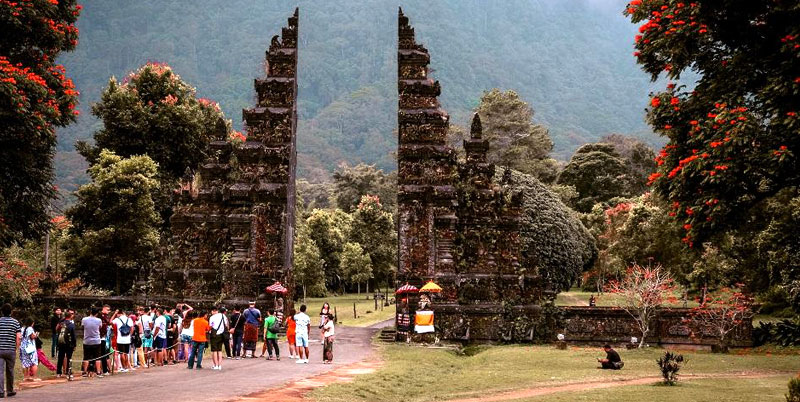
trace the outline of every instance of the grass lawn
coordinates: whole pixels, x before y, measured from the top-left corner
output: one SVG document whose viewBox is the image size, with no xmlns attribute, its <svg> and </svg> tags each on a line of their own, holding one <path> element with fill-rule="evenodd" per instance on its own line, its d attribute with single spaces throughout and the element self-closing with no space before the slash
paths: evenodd
<svg viewBox="0 0 800 402">
<path fill-rule="evenodd" d="M 568 392 L 518 400 L 519 401 L 555 402 L 589 401 L 598 402 L 630 402 L 663 400 L 668 401 L 740 402 L 761 401 L 785 401 L 784 396 L 787 392 L 788 377 L 783 375 L 753 379 L 699 379 L 682 382 L 675 386 L 669 387 L 658 385 L 636 385 L 581 392 Z"/>
<path fill-rule="evenodd" d="M 357 377 L 352 383 L 331 385 L 314 391 L 311 395 L 317 401 L 384 400 L 389 401 L 411 401 L 444 400 L 465 397 L 477 397 L 498 392 L 526 388 L 589 381 L 638 378 L 660 375 L 655 361 L 665 350 L 657 348 L 621 352 L 626 367 L 620 371 L 596 370 L 595 358 L 605 356 L 600 349 L 572 347 L 565 351 L 558 350 L 551 346 L 527 346 L 517 345 L 485 347 L 472 356 L 459 355 L 450 350 L 426 348 L 392 344 L 379 347 L 386 364 L 378 372 Z M 687 351 L 681 352 L 687 360 L 682 372 L 686 374 L 731 373 L 746 371 L 786 371 L 797 372 L 800 368 L 799 349 L 789 349 L 783 354 L 752 353 L 739 355 L 735 353 L 726 355 Z M 714 394 L 713 388 L 724 379 L 707 382 L 698 382 L 696 386 L 709 388 L 707 393 Z M 780 379 L 783 388 L 791 375 L 784 374 Z M 622 388 L 606 391 L 611 396 Z M 633 396 L 631 400 L 649 400 Z M 715 401 L 722 400 L 717 393 Z M 753 380 L 753 384 L 766 380 Z"/>
<path fill-rule="evenodd" d="M 618 306 L 620 302 L 620 298 L 617 294 L 605 293 L 587 292 L 577 288 L 573 288 L 568 291 L 557 294 L 556 304 L 560 306 L 588 306 L 591 295 L 595 295 L 597 306 L 608 306 L 606 307 Z M 683 301 L 679 301 L 675 303 L 665 303 L 666 306 L 673 307 L 683 307 Z M 695 307 L 699 304 L 693 300 L 689 300 L 687 304 L 688 307 Z"/>
<path fill-rule="evenodd" d="M 371 294 L 361 293 L 363 294 L 348 294 L 339 296 L 320 298 L 307 298 L 305 303 L 308 307 L 307 312 L 312 319 L 312 325 L 317 325 L 319 313 L 324 302 L 328 302 L 331 307 L 331 313 L 335 310 L 338 315 L 337 319 L 340 325 L 363 327 L 393 318 L 395 311 L 395 305 L 384 306 L 381 311 L 382 300 L 378 300 L 378 308 L 376 312 L 375 308 L 375 304 Z M 357 319 L 353 317 L 353 304 L 356 304 Z M 299 304 L 303 304 L 301 300 L 294 303 L 297 309 L 299 309 Z M 369 295 L 369 299 L 365 298 Z"/>
</svg>

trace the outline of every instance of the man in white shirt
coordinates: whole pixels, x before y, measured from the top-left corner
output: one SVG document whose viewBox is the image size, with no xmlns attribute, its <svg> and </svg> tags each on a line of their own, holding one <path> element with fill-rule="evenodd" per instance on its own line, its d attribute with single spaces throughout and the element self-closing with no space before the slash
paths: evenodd
<svg viewBox="0 0 800 402">
<path fill-rule="evenodd" d="M 301 305 L 300 312 L 293 317 L 296 324 L 296 346 L 299 359 L 295 362 L 298 364 L 307 364 L 309 361 L 309 356 L 308 339 L 310 328 L 310 317 L 305 312 L 307 308 L 306 305 Z"/>
<path fill-rule="evenodd" d="M 155 317 L 153 328 L 153 348 L 155 351 L 155 359 L 158 366 L 164 366 L 165 353 L 167 340 L 167 320 L 164 314 L 164 310 L 162 307 L 158 307 L 155 311 L 156 319 Z"/>
<path fill-rule="evenodd" d="M 122 368 L 118 371 L 122 372 L 126 372 L 131 369 L 128 357 L 129 357 L 131 341 L 131 336 L 134 324 L 132 320 L 128 317 L 124 311 L 121 311 L 117 317 L 112 321 L 113 327 L 116 331 L 117 345 L 116 353 L 119 353 Z"/>
<path fill-rule="evenodd" d="M 143 362 L 139 363 L 145 367 L 149 367 L 150 361 L 152 360 L 150 354 L 153 342 L 152 331 L 152 319 L 149 313 L 149 307 L 139 307 L 139 321 L 136 325 L 140 325 L 140 331 L 142 342 L 142 348 L 145 358 Z"/>
<path fill-rule="evenodd" d="M 228 326 L 227 317 L 225 316 L 226 310 L 225 306 L 218 309 L 212 309 L 212 314 L 209 320 L 209 325 L 211 329 L 211 339 L 209 339 L 212 353 L 213 366 L 212 370 L 221 370 L 221 352 L 225 336 Z"/>
</svg>

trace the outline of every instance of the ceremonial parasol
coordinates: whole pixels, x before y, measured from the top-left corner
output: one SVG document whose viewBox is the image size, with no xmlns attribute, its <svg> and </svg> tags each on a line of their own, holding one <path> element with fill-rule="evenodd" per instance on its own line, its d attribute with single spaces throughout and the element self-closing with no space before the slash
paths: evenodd
<svg viewBox="0 0 800 402">
<path fill-rule="evenodd" d="M 418 288 L 414 286 L 407 283 L 406 284 L 402 286 L 398 289 L 396 290 L 395 294 L 400 294 L 407 293 L 418 292 Z"/>
<path fill-rule="evenodd" d="M 426 284 L 419 290 L 420 292 L 439 293 L 442 291 L 442 288 L 431 280 Z"/>
<path fill-rule="evenodd" d="M 280 282 L 276 281 L 274 284 L 266 288 L 266 291 L 270 293 L 284 293 L 284 294 L 288 292 L 288 289 L 283 286 Z"/>
</svg>

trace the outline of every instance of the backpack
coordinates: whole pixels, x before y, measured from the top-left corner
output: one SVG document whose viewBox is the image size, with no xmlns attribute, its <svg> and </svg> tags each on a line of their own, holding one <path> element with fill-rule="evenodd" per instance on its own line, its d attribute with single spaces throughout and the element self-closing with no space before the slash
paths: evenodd
<svg viewBox="0 0 800 402">
<path fill-rule="evenodd" d="M 121 319 L 120 321 L 122 324 L 119 328 L 119 333 L 121 336 L 126 337 L 130 335 L 131 333 L 131 327 L 128 323 L 131 321 L 128 317 L 124 317 L 126 318 L 126 319 L 123 323 Z"/>
<path fill-rule="evenodd" d="M 62 323 L 63 324 L 58 324 L 60 325 L 60 329 L 57 342 L 59 346 L 63 346 L 67 345 L 68 341 L 68 336 L 69 336 L 65 325 Z"/>
<path fill-rule="evenodd" d="M 279 321 L 276 316 L 275 319 L 272 324 L 268 327 L 268 331 L 271 333 L 276 334 L 280 331 L 281 327 L 280 319 Z"/>
</svg>

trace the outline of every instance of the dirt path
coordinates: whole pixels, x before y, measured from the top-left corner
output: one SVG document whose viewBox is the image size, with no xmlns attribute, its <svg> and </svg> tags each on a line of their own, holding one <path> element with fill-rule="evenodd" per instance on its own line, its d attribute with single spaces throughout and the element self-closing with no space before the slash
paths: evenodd
<svg viewBox="0 0 800 402">
<path fill-rule="evenodd" d="M 23 387 L 14 400 L 18 401 L 57 402 L 68 400 L 87 402 L 107 402 L 111 400 L 118 402 L 139 402 L 145 399 L 158 398 L 156 389 L 151 386 L 155 383 L 173 384 L 166 389 L 180 392 L 175 397 L 182 401 L 202 401 L 206 402 L 234 400 L 269 389 L 284 387 L 285 383 L 298 383 L 358 362 L 367 361 L 375 355 L 370 340 L 378 330 L 368 328 L 338 327 L 335 351 L 335 361 L 333 365 L 326 365 L 321 362 L 322 349 L 317 331 L 312 331 L 310 348 L 311 364 L 296 364 L 294 360 L 287 358 L 286 344 L 282 342 L 280 346 L 283 359 L 279 361 L 267 361 L 263 359 L 222 360 L 222 371 L 211 370 L 210 353 L 204 356 L 204 371 L 188 370 L 184 364 L 141 370 L 131 373 L 116 374 L 102 379 L 88 379 L 70 382 L 62 379 L 36 383 L 37 388 Z"/>
<path fill-rule="evenodd" d="M 563 298 L 570 304 L 566 305 L 573 306 L 589 306 L 588 302 L 585 301 L 573 295 L 569 294 L 567 293 L 569 292 L 566 292 L 562 293 Z"/>
<path fill-rule="evenodd" d="M 273 401 L 290 402 L 296 402 L 307 401 L 306 395 L 316 388 L 322 387 L 330 384 L 351 382 L 358 375 L 369 374 L 374 372 L 384 365 L 382 361 L 364 361 L 340 367 L 326 373 L 313 377 L 291 382 L 280 387 L 256 393 L 237 399 L 237 401 L 260 401 L 269 402 Z"/>
<path fill-rule="evenodd" d="M 609 379 L 573 383 L 561 385 L 536 387 L 504 392 L 492 395 L 459 399 L 450 399 L 449 402 L 485 402 L 504 401 L 520 399 L 565 392 L 576 392 L 617 387 L 625 386 L 653 384 L 662 380 L 661 377 L 653 376 L 630 379 L 608 380 Z M 788 374 L 789 376 L 795 372 L 769 371 L 763 372 L 746 372 L 692 375 L 684 375 L 680 376 L 681 381 L 685 381 L 697 379 L 716 378 L 744 378 L 749 379 L 769 377 Z"/>
</svg>

